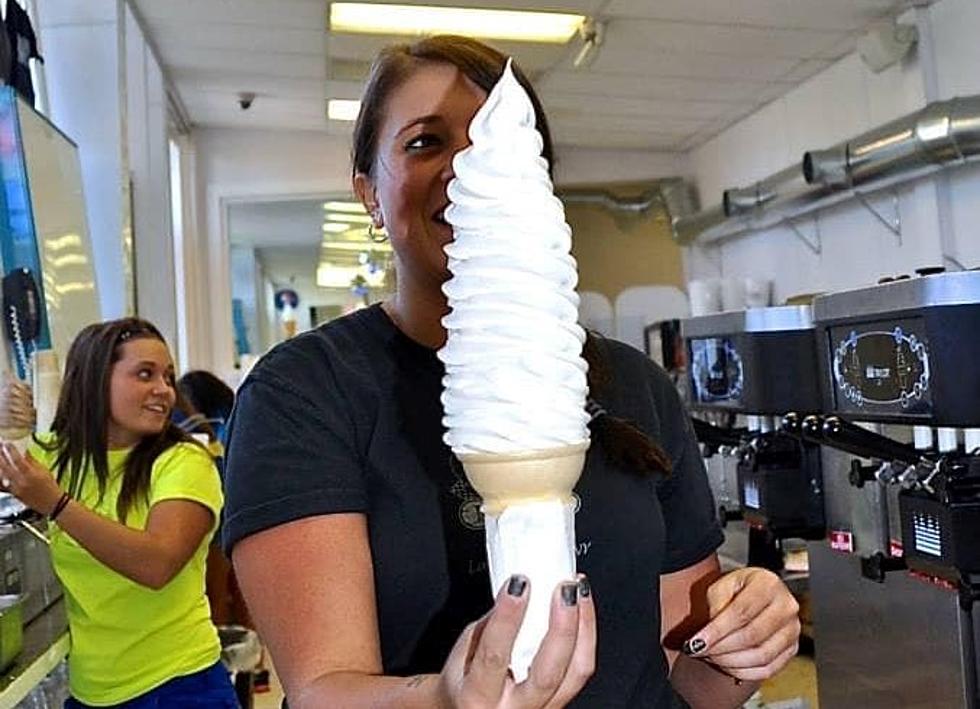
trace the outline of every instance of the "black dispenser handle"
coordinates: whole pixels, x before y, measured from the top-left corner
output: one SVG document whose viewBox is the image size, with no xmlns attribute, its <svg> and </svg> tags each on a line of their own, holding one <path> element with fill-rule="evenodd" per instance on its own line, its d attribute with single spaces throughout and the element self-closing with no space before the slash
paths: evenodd
<svg viewBox="0 0 980 709">
<path fill-rule="evenodd" d="M 837 416 L 829 416 L 824 419 L 822 430 L 825 445 L 829 445 L 862 457 L 875 458 L 886 461 L 897 461 L 912 465 L 918 463 L 923 457 L 921 453 L 913 447 L 868 430 L 844 420 Z"/>
<path fill-rule="evenodd" d="M 737 447 L 742 443 L 742 438 L 746 433 L 745 429 L 728 428 L 720 427 L 696 418 L 691 418 L 695 434 L 698 441 L 712 447 L 724 446 Z"/>
</svg>

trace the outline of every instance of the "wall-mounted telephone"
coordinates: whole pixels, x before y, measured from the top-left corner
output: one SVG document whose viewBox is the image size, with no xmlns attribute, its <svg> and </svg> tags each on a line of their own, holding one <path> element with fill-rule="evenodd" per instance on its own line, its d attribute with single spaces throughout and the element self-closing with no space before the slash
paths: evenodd
<svg viewBox="0 0 980 709">
<path fill-rule="evenodd" d="M 28 353 L 27 343 L 34 343 L 40 334 L 41 324 L 41 302 L 37 284 L 30 270 L 26 268 L 18 268 L 4 276 L 2 280 L 2 296 L 3 318 L 7 338 L 14 349 L 22 376 L 29 377 L 31 369 Z"/>
</svg>

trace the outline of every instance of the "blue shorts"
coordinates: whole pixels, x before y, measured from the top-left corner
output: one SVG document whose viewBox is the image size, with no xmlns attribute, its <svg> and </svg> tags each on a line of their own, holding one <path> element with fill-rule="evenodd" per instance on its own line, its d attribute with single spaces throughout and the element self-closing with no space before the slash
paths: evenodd
<svg viewBox="0 0 980 709">
<path fill-rule="evenodd" d="M 189 709 L 239 709 L 239 705 L 228 673 L 220 661 L 219 662 L 209 668 L 189 675 L 177 677 L 168 681 L 162 685 L 133 699 L 111 706 L 121 709 L 174 709 L 178 707 Z M 71 697 L 64 704 L 64 709 L 105 709 L 91 707 Z"/>
</svg>

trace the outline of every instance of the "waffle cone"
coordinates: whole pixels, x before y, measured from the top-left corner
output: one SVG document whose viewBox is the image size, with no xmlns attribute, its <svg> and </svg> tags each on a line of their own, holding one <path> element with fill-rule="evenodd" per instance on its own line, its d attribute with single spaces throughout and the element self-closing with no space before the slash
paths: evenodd
<svg viewBox="0 0 980 709">
<path fill-rule="evenodd" d="M 555 499 L 567 502 L 572 499 L 572 491 L 582 471 L 589 440 L 580 443 L 561 447 L 513 454 L 462 454 L 458 457 L 471 484 L 483 499 L 483 510 L 485 514 L 498 515 L 507 507 L 514 504 Z"/>
</svg>

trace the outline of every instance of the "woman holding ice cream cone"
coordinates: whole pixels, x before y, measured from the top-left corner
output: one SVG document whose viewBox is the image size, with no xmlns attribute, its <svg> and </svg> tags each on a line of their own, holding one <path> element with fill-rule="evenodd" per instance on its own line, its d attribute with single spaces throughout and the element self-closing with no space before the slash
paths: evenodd
<svg viewBox="0 0 980 709">
<path fill-rule="evenodd" d="M 796 602 L 770 572 L 748 568 L 722 576 L 714 550 L 723 541 L 689 420 L 669 378 L 643 355 L 619 343 L 589 336 L 582 349 L 588 368 L 591 445 L 574 494 L 577 567 L 581 575 L 550 588 L 536 588 L 519 574 L 490 589 L 479 498 L 443 437 L 443 362 L 436 354 L 446 343 L 448 247 L 455 241 L 447 187 L 455 177 L 453 158 L 472 143 L 469 128 L 505 72 L 506 57 L 478 42 L 457 37 L 435 37 L 384 50 L 371 71 L 354 135 L 354 188 L 378 228 L 385 227 L 394 249 L 398 277 L 395 297 L 288 341 L 263 358 L 239 391 L 228 447 L 224 541 L 259 630 L 270 649 L 291 707 L 678 707 L 736 707 L 795 653 L 799 629 Z M 548 630 L 523 682 L 507 670 L 518 630 L 532 594 L 547 594 L 551 601 Z M 516 66 L 512 71 L 532 107 L 543 159 L 553 165 L 549 132 L 539 101 Z"/>
</svg>

